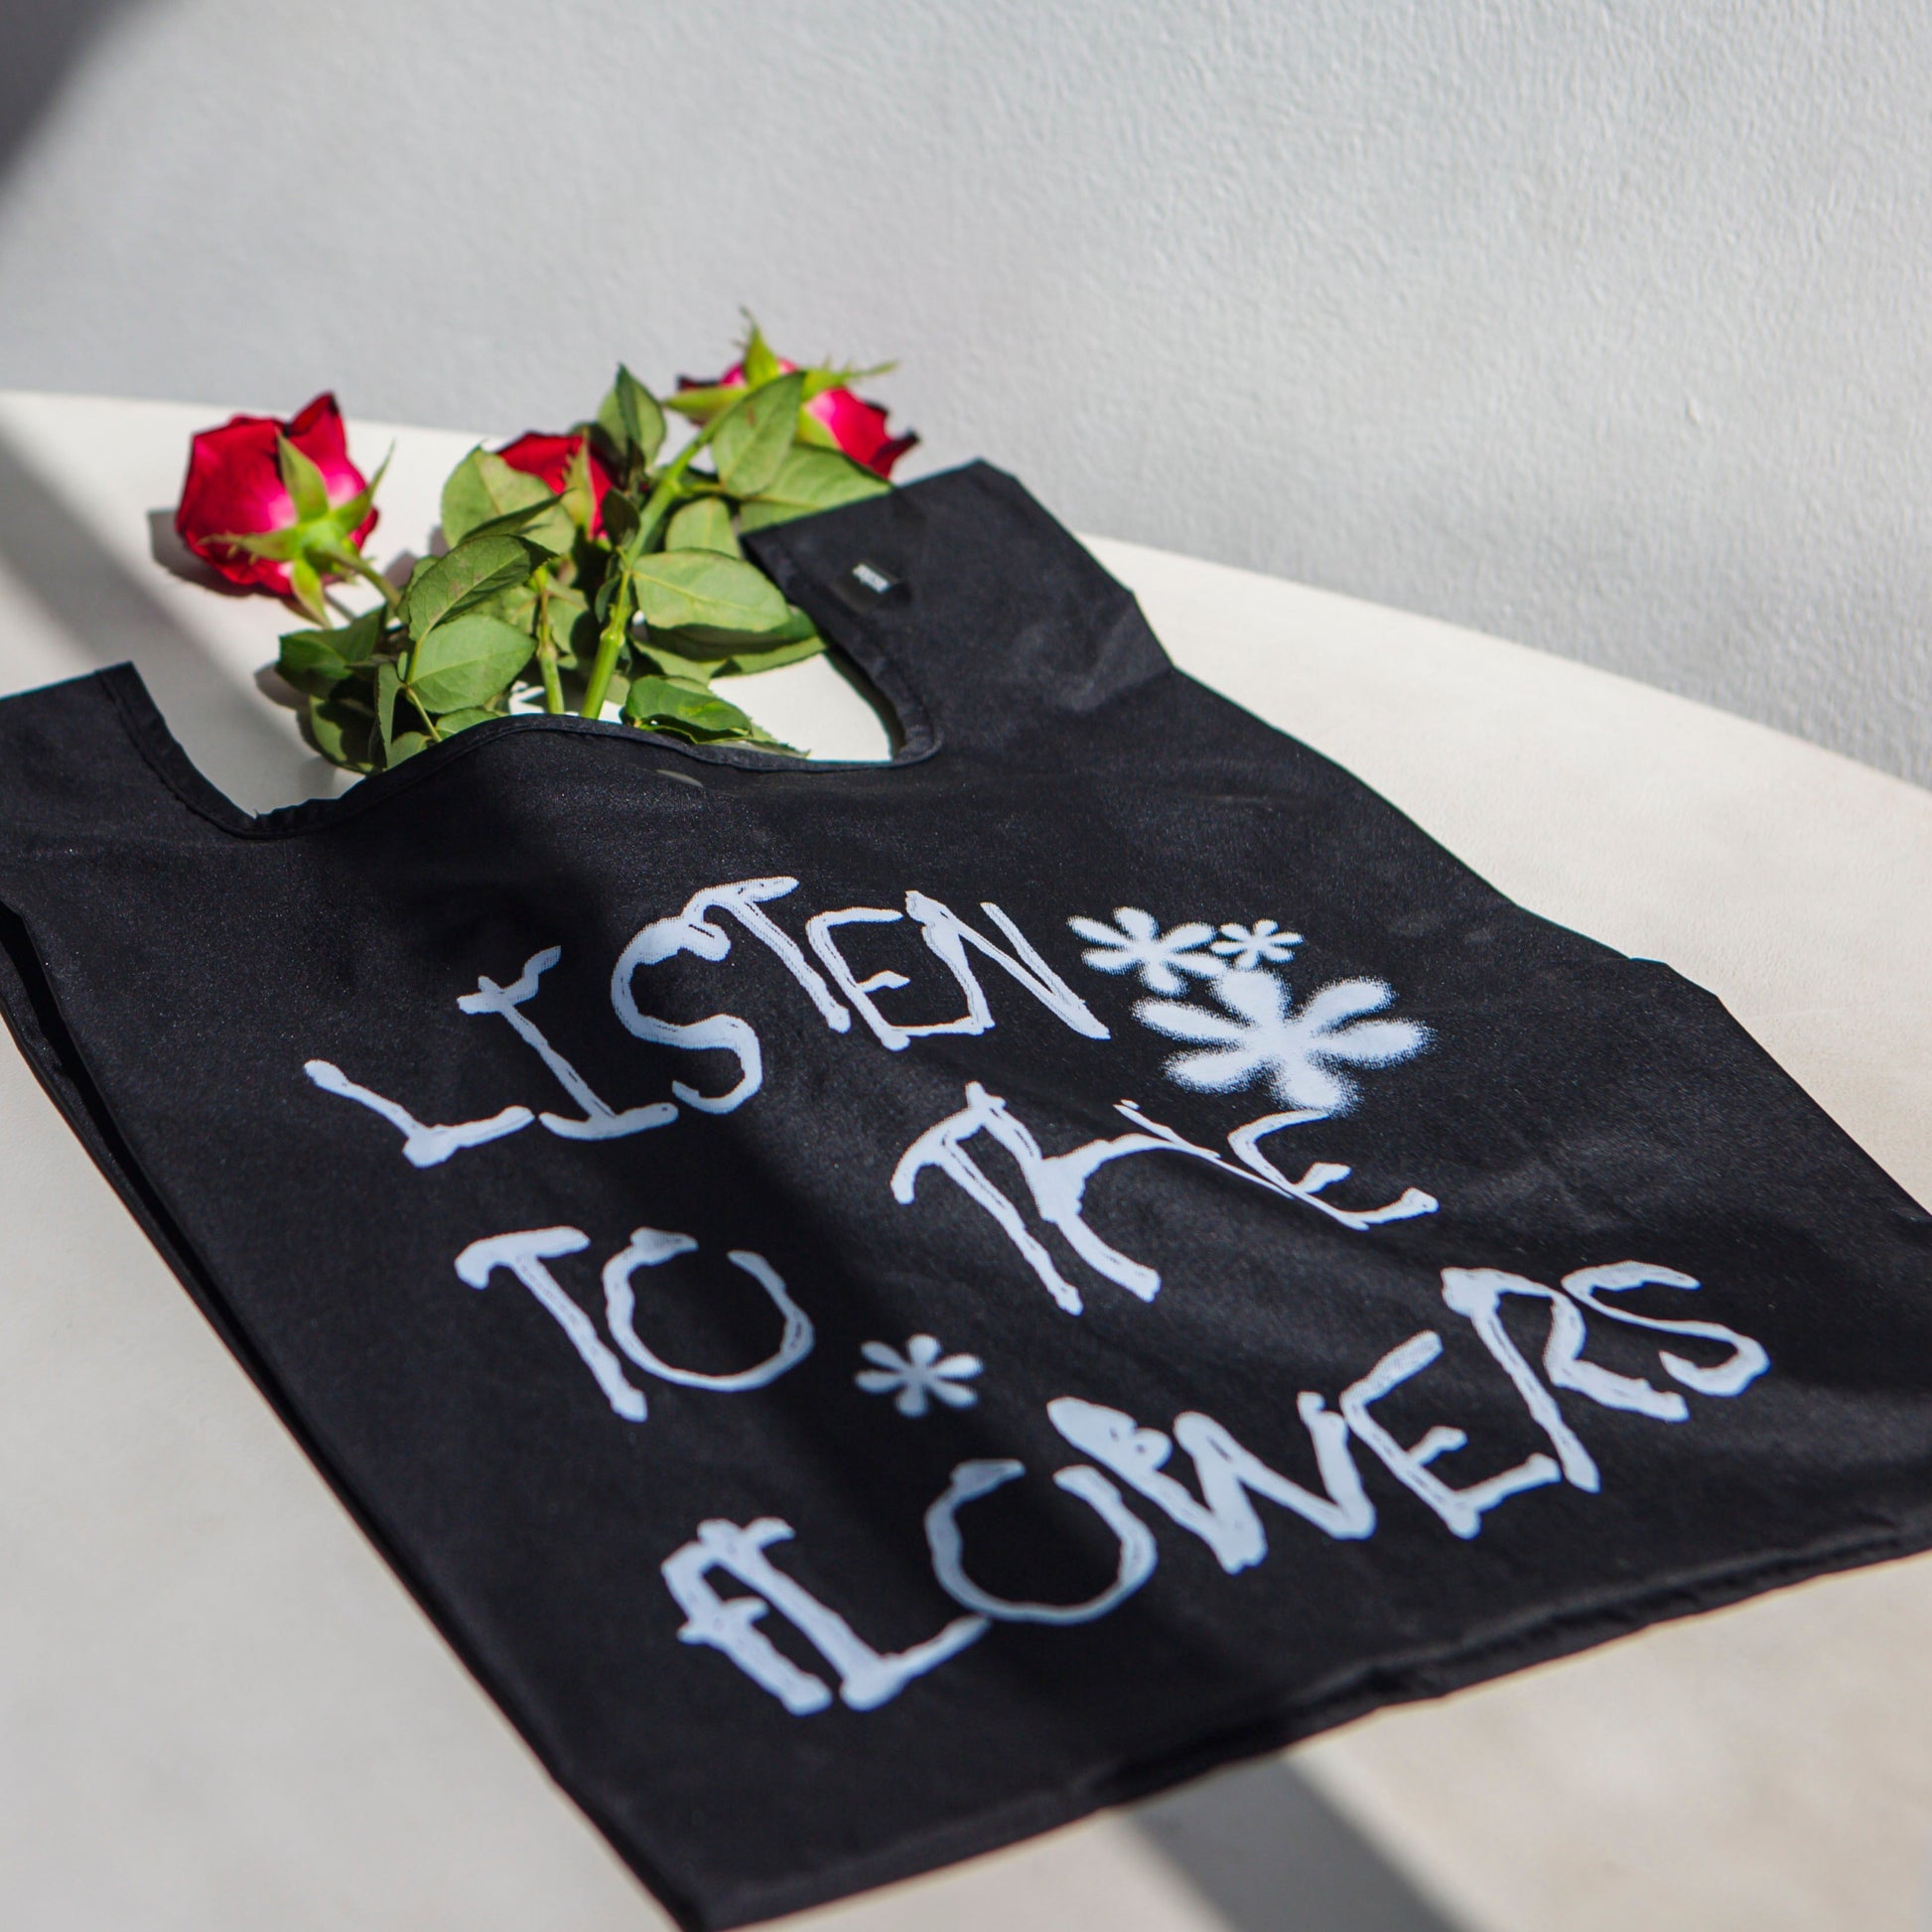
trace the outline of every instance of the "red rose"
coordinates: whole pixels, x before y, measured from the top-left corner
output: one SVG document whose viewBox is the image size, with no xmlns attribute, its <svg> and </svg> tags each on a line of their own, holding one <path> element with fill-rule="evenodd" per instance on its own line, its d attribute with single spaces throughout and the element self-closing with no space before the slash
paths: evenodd
<svg viewBox="0 0 1932 1932">
<path fill-rule="evenodd" d="M 831 446 L 884 478 L 889 478 L 897 460 L 920 441 L 914 432 L 892 438 L 887 434 L 888 410 L 862 398 L 846 387 L 824 390 L 803 404 L 804 412 L 822 425 Z M 743 387 L 745 378 L 741 362 L 710 383 L 680 377 L 679 389 Z M 799 366 L 788 359 L 778 358 L 780 372 L 791 373 Z"/>
<path fill-rule="evenodd" d="M 888 436 L 888 410 L 858 396 L 851 389 L 840 387 L 822 392 L 804 405 L 805 411 L 825 425 L 840 452 L 888 479 L 897 461 L 920 441 L 915 433 L 908 432 L 896 438 Z"/>
<path fill-rule="evenodd" d="M 286 597 L 295 593 L 291 568 L 299 558 L 327 576 L 336 545 L 358 546 L 376 524 L 378 513 L 363 500 L 351 528 L 344 528 L 343 508 L 355 506 L 371 485 L 348 459 L 343 420 L 334 394 L 325 391 L 289 420 L 236 414 L 225 425 L 196 434 L 175 522 L 184 544 L 232 584 Z M 304 518 L 284 475 L 279 451 L 283 439 L 311 462 L 327 489 L 327 514 Z M 237 538 L 272 541 L 239 544 Z"/>
<path fill-rule="evenodd" d="M 535 477 L 554 492 L 563 493 L 578 450 L 586 449 L 592 497 L 589 528 L 593 535 L 601 531 L 603 499 L 614 482 L 584 432 L 559 436 L 528 431 L 495 454 L 512 469 Z"/>
</svg>

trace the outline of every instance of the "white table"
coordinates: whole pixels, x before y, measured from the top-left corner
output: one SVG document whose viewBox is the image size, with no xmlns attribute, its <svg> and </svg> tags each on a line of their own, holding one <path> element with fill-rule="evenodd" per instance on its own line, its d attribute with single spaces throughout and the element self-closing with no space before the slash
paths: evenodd
<svg viewBox="0 0 1932 1932">
<path fill-rule="evenodd" d="M 0 1218 L 9 1260 L 0 1323 L 0 1920 L 15 1931 L 613 1931 L 664 1922 L 461 1670 L 254 1394 L 7 1046 L 0 1046 Z M 1139 547 L 1096 541 L 1181 666 L 1349 765 L 1521 902 L 1627 951 L 1663 958 L 1712 989 L 1866 1149 L 1921 1199 L 1932 1198 L 1932 795 L 1790 739 L 1599 672 L 1432 621 Z M 1455 1918 L 1484 1932 L 1924 1930 L 1932 1834 L 1932 1558 L 1805 1586 L 1425 1706 L 1386 1714 L 1292 1753 L 1292 1761 Z M 269 600 L 217 598 L 155 563 L 192 431 L 223 410 L 0 394 L 0 689 L 17 689 L 132 656 L 202 769 L 256 809 L 336 783 L 254 686 L 284 616 Z M 1430 1916 L 1281 1895 L 1282 1846 L 1310 1824 L 1306 1788 L 1268 1766 L 1235 1774 L 1147 1829 L 1114 1816 L 810 1917 L 825 1932 L 1173 1932 L 1426 1925 Z M 823 661 L 743 686 L 766 724 L 825 756 L 883 752 L 880 726 Z M 396 438 L 378 553 L 426 544 L 440 479 L 471 438 L 359 425 L 353 446 L 366 465 Z"/>
</svg>

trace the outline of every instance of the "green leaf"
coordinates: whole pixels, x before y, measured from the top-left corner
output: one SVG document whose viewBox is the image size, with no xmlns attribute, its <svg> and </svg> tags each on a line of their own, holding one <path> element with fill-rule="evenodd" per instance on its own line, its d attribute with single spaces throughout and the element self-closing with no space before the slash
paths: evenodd
<svg viewBox="0 0 1932 1932">
<path fill-rule="evenodd" d="M 850 388 L 855 384 L 892 371 L 898 365 L 895 360 L 866 366 L 849 365 L 815 365 L 804 370 L 805 380 L 804 400 L 809 401 L 833 389 Z"/>
<path fill-rule="evenodd" d="M 402 611 L 411 638 L 421 641 L 438 625 L 505 589 L 526 581 L 540 561 L 528 546 L 513 536 L 485 534 L 472 537 L 454 547 L 448 554 L 419 565 L 403 598 Z"/>
<path fill-rule="evenodd" d="M 717 497 L 701 497 L 684 505 L 670 518 L 664 545 L 665 550 L 708 550 L 736 558 L 743 555 L 732 527 L 731 512 L 727 502 Z"/>
<path fill-rule="evenodd" d="M 641 531 L 641 510 L 636 501 L 624 492 L 614 487 L 607 492 L 603 505 L 603 523 L 605 536 L 617 550 L 627 553 Z"/>
<path fill-rule="evenodd" d="M 366 705 L 345 697 L 311 697 L 302 720 L 308 740 L 325 759 L 341 767 L 364 772 L 373 768 L 374 754 L 378 741 L 374 715 Z"/>
<path fill-rule="evenodd" d="M 389 741 L 385 757 L 385 768 L 393 768 L 425 749 L 431 741 L 425 733 L 413 730 L 396 733 Z"/>
<path fill-rule="evenodd" d="M 650 635 L 651 648 L 663 647 L 691 659 L 708 660 L 715 663 L 726 658 L 792 645 L 816 636 L 811 620 L 802 612 L 787 606 L 782 622 L 759 632 L 725 632 L 708 628 L 652 628 Z"/>
<path fill-rule="evenodd" d="M 339 628 L 298 630 L 283 634 L 277 668 L 284 680 L 297 690 L 316 697 L 326 697 L 338 684 L 365 668 L 382 634 L 384 612 L 379 606 Z"/>
<path fill-rule="evenodd" d="M 457 466 L 445 483 L 440 505 L 444 535 L 453 548 L 476 534 L 520 534 L 556 555 L 569 550 L 575 528 L 556 495 L 538 479 L 513 469 L 498 456 L 478 446 Z"/>
<path fill-rule="evenodd" d="M 291 593 L 297 605 L 320 624 L 327 621 L 327 609 L 323 593 L 321 575 L 306 556 L 297 556 L 290 564 Z"/>
<path fill-rule="evenodd" d="M 560 501 L 574 542 L 579 531 L 587 536 L 598 519 L 599 504 L 591 466 L 592 438 L 587 432 L 578 442 L 567 464 Z"/>
<path fill-rule="evenodd" d="M 445 740 L 476 725 L 498 719 L 506 714 L 483 707 L 473 707 L 437 716 L 437 729 Z"/>
<path fill-rule="evenodd" d="M 533 549 L 532 567 L 570 554 L 580 530 L 572 515 L 569 495 L 555 495 L 542 504 L 511 511 L 477 526 L 465 540 L 489 536 L 514 536 Z"/>
<path fill-rule="evenodd" d="M 394 448 L 393 443 L 373 475 L 355 494 L 333 507 L 328 519 L 346 545 L 353 543 L 353 533 L 369 513 L 376 492 L 393 458 Z"/>
<path fill-rule="evenodd" d="M 548 597 L 552 637 L 557 647 L 557 661 L 563 669 L 575 668 L 581 658 L 587 662 L 596 655 L 598 625 L 582 593 L 572 588 L 557 589 L 553 586 Z"/>
<path fill-rule="evenodd" d="M 654 461 L 667 433 L 664 415 L 656 398 L 621 363 L 612 388 L 599 407 L 595 420 L 621 454 L 646 468 Z"/>
<path fill-rule="evenodd" d="M 444 621 L 417 645 L 411 661 L 409 688 L 429 712 L 439 715 L 484 705 L 504 690 L 529 661 L 535 650 L 534 638 L 527 632 L 488 615 L 474 612 Z"/>
<path fill-rule="evenodd" d="M 499 589 L 471 607 L 469 611 L 496 617 L 513 625 L 534 633 L 537 593 L 533 580 Z"/>
<path fill-rule="evenodd" d="M 785 624 L 789 614 L 785 601 L 772 583 L 750 564 L 706 550 L 657 552 L 638 561 L 632 572 L 639 612 L 651 626 L 689 631 L 698 639 L 722 637 L 728 640 L 766 634 Z"/>
<path fill-rule="evenodd" d="M 376 684 L 375 721 L 383 753 L 383 764 L 391 762 L 391 750 L 395 729 L 394 714 L 401 686 L 400 674 L 393 660 L 385 660 L 378 665 Z"/>
<path fill-rule="evenodd" d="M 387 607 L 379 604 L 331 633 L 341 654 L 351 664 L 366 665 L 382 642 L 387 621 Z"/>
<path fill-rule="evenodd" d="M 747 393 L 719 420 L 710 446 L 721 483 L 735 496 L 759 495 L 775 478 L 796 432 L 804 382 L 802 372 L 782 376 Z"/>
<path fill-rule="evenodd" d="M 769 346 L 757 324 L 748 317 L 750 332 L 744 346 L 741 362 L 745 381 L 753 389 L 776 379 L 782 372 L 778 358 Z"/>
<path fill-rule="evenodd" d="M 233 549 L 247 555 L 279 561 L 289 561 L 299 555 L 303 548 L 303 532 L 294 525 L 281 530 L 258 533 L 225 533 L 207 539 L 209 543 Z"/>
<path fill-rule="evenodd" d="M 798 444 L 822 450 L 837 452 L 840 448 L 838 440 L 830 428 L 808 409 L 801 409 L 796 440 Z"/>
<path fill-rule="evenodd" d="M 738 402 L 746 393 L 746 386 L 742 381 L 728 385 L 701 385 L 675 390 L 663 399 L 664 406 L 691 419 L 702 423 Z"/>
<path fill-rule="evenodd" d="M 304 523 L 328 516 L 331 507 L 326 481 L 314 462 L 278 431 L 276 440 L 279 470 L 284 484 L 293 499 L 297 519 Z"/>
<path fill-rule="evenodd" d="M 707 684 L 717 668 L 717 663 L 684 655 L 666 646 L 654 634 L 642 646 L 633 646 L 633 653 L 640 660 L 655 667 L 656 672 L 663 676 L 696 684 Z"/>
<path fill-rule="evenodd" d="M 718 697 L 705 686 L 679 679 L 646 676 L 631 680 L 622 711 L 626 721 L 643 729 L 665 732 L 696 742 L 734 741 L 769 745 L 777 744 L 740 708 Z"/>
<path fill-rule="evenodd" d="M 738 650 L 713 667 L 713 676 L 749 675 L 804 660 L 825 652 L 826 644 L 822 637 L 814 634 L 808 638 L 758 650 Z"/>
<path fill-rule="evenodd" d="M 795 447 L 786 453 L 777 471 L 765 487 L 741 506 L 741 526 L 748 531 L 888 492 L 893 486 L 870 470 L 835 452 Z"/>
</svg>

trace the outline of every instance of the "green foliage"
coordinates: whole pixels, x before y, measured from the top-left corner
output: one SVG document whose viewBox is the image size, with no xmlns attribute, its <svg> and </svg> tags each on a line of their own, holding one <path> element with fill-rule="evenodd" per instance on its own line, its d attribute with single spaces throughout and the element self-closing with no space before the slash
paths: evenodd
<svg viewBox="0 0 1932 1932">
<path fill-rule="evenodd" d="M 749 388 L 758 388 L 773 380 L 783 372 L 780 360 L 769 346 L 755 321 L 750 324 L 741 363 L 744 380 Z"/>
<path fill-rule="evenodd" d="M 408 686 L 420 708 L 435 716 L 485 705 L 503 693 L 534 654 L 535 642 L 530 633 L 483 613 L 473 612 L 440 622 L 416 648 L 411 657 Z"/>
<path fill-rule="evenodd" d="M 644 676 L 630 680 L 622 711 L 626 721 L 641 728 L 671 734 L 700 744 L 727 741 L 750 743 L 768 748 L 784 749 L 738 707 L 717 696 L 706 685 L 675 678 Z"/>
<path fill-rule="evenodd" d="M 666 551 L 693 549 L 714 551 L 733 558 L 742 558 L 743 553 L 733 528 L 730 506 L 722 497 L 702 497 L 686 504 L 671 517 L 666 529 L 665 546 Z"/>
<path fill-rule="evenodd" d="M 613 487 L 605 496 L 603 508 L 603 524 L 606 538 L 616 551 L 624 555 L 634 555 L 642 542 L 644 530 L 642 505 L 620 488 Z"/>
<path fill-rule="evenodd" d="M 735 650 L 714 665 L 713 676 L 749 675 L 804 660 L 823 653 L 827 648 L 823 638 L 813 631 L 808 636 L 759 648 Z"/>
<path fill-rule="evenodd" d="M 547 592 L 547 607 L 552 637 L 558 661 L 563 668 L 575 668 L 581 656 L 586 660 L 596 651 L 598 626 L 583 593 L 573 588 L 551 586 Z"/>
<path fill-rule="evenodd" d="M 825 644 L 806 614 L 788 608 L 784 621 L 772 629 L 756 633 L 719 633 L 698 629 L 651 629 L 645 647 L 647 654 L 662 661 L 671 675 L 695 675 L 707 678 L 723 675 L 744 675 L 808 658 L 825 650 Z"/>
<path fill-rule="evenodd" d="M 385 763 L 395 762 L 393 749 L 397 727 L 395 712 L 401 688 L 401 679 L 396 663 L 386 658 L 378 666 L 375 679 L 374 708 L 377 733 L 379 737 Z"/>
<path fill-rule="evenodd" d="M 640 613 L 650 626 L 680 630 L 700 638 L 730 641 L 767 634 L 785 624 L 787 604 L 770 580 L 749 563 L 708 550 L 662 551 L 639 560 L 631 574 Z"/>
<path fill-rule="evenodd" d="M 298 691 L 316 698 L 327 698 L 337 687 L 368 665 L 381 638 L 383 610 L 380 606 L 339 628 L 300 630 L 283 634 L 277 668 L 285 681 Z"/>
<path fill-rule="evenodd" d="M 302 721 L 309 741 L 323 757 L 340 766 L 360 771 L 371 770 L 381 747 L 377 738 L 373 708 L 352 698 L 311 697 Z"/>
<path fill-rule="evenodd" d="M 478 534 L 517 535 L 555 555 L 567 553 L 575 536 L 574 526 L 559 497 L 538 479 L 513 469 L 499 457 L 479 447 L 463 460 L 445 483 L 441 500 L 441 520 L 446 541 L 453 547 Z"/>
<path fill-rule="evenodd" d="M 739 527 L 749 531 L 888 492 L 892 485 L 873 472 L 834 451 L 795 446 L 787 451 L 771 479 L 741 507 Z"/>
<path fill-rule="evenodd" d="M 744 394 L 744 384 L 734 383 L 696 385 L 679 389 L 664 399 L 664 406 L 696 422 L 706 423 L 736 402 Z"/>
<path fill-rule="evenodd" d="M 438 716 L 436 721 L 440 738 L 446 739 L 475 725 L 489 722 L 504 715 L 484 707 L 472 707 Z"/>
<path fill-rule="evenodd" d="M 284 485 L 289 490 L 299 522 L 312 522 L 325 517 L 331 509 L 326 481 L 317 465 L 291 442 L 278 432 L 276 440 L 279 470 Z"/>
<path fill-rule="evenodd" d="M 719 481 L 729 493 L 742 498 L 756 496 L 773 481 L 794 439 L 803 396 L 804 376 L 796 371 L 745 392 L 741 400 L 719 417 L 711 431 L 713 453 Z"/>
<path fill-rule="evenodd" d="M 526 582 L 541 559 L 524 541 L 512 536 L 485 533 L 460 542 L 444 557 L 428 559 L 417 565 L 399 610 L 411 637 L 420 642 L 438 625 L 506 589 Z"/>
<path fill-rule="evenodd" d="M 656 458 L 666 435 L 666 421 L 658 401 L 623 365 L 620 363 L 612 389 L 600 405 L 596 421 L 625 471 L 646 471 Z"/>
<path fill-rule="evenodd" d="M 812 624 L 742 552 L 741 533 L 871 497 L 891 485 L 838 452 L 827 429 L 802 405 L 860 372 L 824 365 L 788 371 L 753 324 L 735 380 L 656 397 L 621 364 L 557 491 L 482 447 L 470 451 L 445 482 L 440 507 L 447 554 L 421 560 L 401 594 L 376 578 L 350 537 L 368 511 L 374 485 L 332 509 L 317 466 L 284 440 L 277 454 L 302 528 L 235 542 L 289 563 L 297 600 L 315 623 L 282 636 L 278 670 L 306 702 L 302 729 L 321 756 L 355 771 L 390 769 L 431 746 L 509 713 L 512 699 L 537 695 L 548 712 L 599 716 L 614 701 L 628 724 L 704 744 L 734 743 L 789 752 L 713 685 L 799 661 L 827 648 Z M 333 621 L 324 582 L 347 568 L 382 591 L 385 602 L 344 622 Z M 667 458 L 667 409 L 696 426 Z M 593 453 L 611 484 L 595 508 Z"/>
</svg>

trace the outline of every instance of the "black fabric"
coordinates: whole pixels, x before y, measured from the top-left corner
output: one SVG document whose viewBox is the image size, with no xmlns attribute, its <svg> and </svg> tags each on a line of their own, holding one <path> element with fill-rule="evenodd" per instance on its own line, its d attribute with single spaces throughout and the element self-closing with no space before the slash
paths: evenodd
<svg viewBox="0 0 1932 1932">
<path fill-rule="evenodd" d="M 812 766 L 550 718 L 482 727 L 340 799 L 249 819 L 195 775 L 126 667 L 0 703 L 0 997 L 17 1037 L 68 1118 L 311 1454 L 554 1773 L 682 1921 L 716 1927 L 787 1911 L 984 1850 L 1246 1752 L 1787 1581 L 1924 1547 L 1932 1498 L 1932 1224 L 1701 990 L 1518 909 L 1347 774 L 1173 670 L 1131 599 L 1010 480 L 979 466 L 756 538 L 757 556 L 894 704 L 904 742 L 891 766 Z"/>
</svg>

